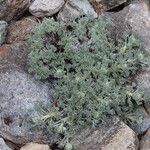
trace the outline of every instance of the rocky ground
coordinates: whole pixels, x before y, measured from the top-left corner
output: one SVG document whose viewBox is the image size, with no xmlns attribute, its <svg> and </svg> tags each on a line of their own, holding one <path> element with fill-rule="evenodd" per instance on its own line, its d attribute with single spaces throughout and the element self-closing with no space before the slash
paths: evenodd
<svg viewBox="0 0 150 150">
<path fill-rule="evenodd" d="M 113 26 L 108 27 L 112 34 L 112 37 L 117 39 L 125 30 L 131 27 L 133 31 L 137 32 L 143 39 L 148 58 L 150 58 L 150 4 L 149 0 L 80 0 L 5 0 L 0 0 L 0 104 L 0 150 L 50 150 L 51 145 L 51 141 L 44 135 L 43 131 L 38 132 L 30 130 L 25 117 L 26 113 L 32 116 L 37 114 L 33 111 L 32 111 L 36 103 L 39 102 L 46 103 L 51 99 L 52 91 L 49 87 L 48 83 L 44 83 L 36 80 L 32 76 L 27 73 L 27 58 L 28 50 L 26 40 L 32 29 L 45 17 L 53 16 L 58 20 L 68 21 L 71 16 L 91 15 L 95 18 L 99 16 L 111 19 Z M 104 120 L 100 128 L 94 130 L 90 128 L 85 129 L 78 133 L 72 141 L 76 150 L 139 150 L 150 150 L 150 103 L 148 103 L 139 109 L 138 113 L 143 114 L 145 120 L 134 126 L 128 126 L 116 118 L 109 118 L 108 120 Z M 138 88 L 147 88 L 147 99 L 150 95 L 150 67 L 148 68 L 143 68 L 141 72 L 135 77 L 134 81 Z"/>
</svg>

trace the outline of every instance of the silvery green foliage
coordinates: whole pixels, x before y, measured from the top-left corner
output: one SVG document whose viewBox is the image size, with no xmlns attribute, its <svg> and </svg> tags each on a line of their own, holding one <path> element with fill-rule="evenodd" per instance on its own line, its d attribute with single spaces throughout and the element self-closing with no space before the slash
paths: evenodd
<svg viewBox="0 0 150 150">
<path fill-rule="evenodd" d="M 34 74 L 37 79 L 47 79 L 52 81 L 55 92 L 54 95 L 54 101 L 45 107 L 46 106 L 41 106 L 39 113 L 39 118 L 34 118 L 34 123 L 47 130 L 50 135 L 56 137 L 53 141 L 63 145 L 68 149 L 68 147 L 72 148 L 69 142 L 70 139 L 78 129 L 89 125 L 96 126 L 100 123 L 104 116 L 116 114 L 120 116 L 125 116 L 124 113 L 133 111 L 136 107 L 142 103 L 142 94 L 131 87 L 127 88 L 125 85 L 130 83 L 129 76 L 134 75 L 141 65 L 144 57 L 144 53 L 142 45 L 139 39 L 132 34 L 126 35 L 116 43 L 111 39 L 109 39 L 108 32 L 106 29 L 106 23 L 98 18 L 94 20 L 87 18 L 76 19 L 69 22 L 68 23 L 58 22 L 51 18 L 52 19 L 45 19 L 33 32 L 28 41 L 30 50 L 29 59 L 29 71 Z"/>
<path fill-rule="evenodd" d="M 6 29 L 8 25 L 7 26 L 7 22 L 3 21 L 0 21 L 0 45 L 2 45 L 5 40 L 6 34 L 6 32 L 7 34 Z"/>
</svg>

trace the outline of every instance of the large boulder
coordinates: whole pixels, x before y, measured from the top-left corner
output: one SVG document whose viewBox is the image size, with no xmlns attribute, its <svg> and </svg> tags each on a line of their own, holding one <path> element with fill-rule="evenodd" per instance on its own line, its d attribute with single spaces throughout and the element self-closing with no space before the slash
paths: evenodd
<svg viewBox="0 0 150 150">
<path fill-rule="evenodd" d="M 126 16 L 126 19 L 125 20 L 132 29 L 132 30 L 136 32 L 143 38 L 146 50 L 149 52 L 150 55 L 150 41 L 149 43 L 150 35 L 150 12 L 149 7 L 146 1 L 147 0 L 140 0 L 135 3 L 135 2 L 130 5 L 129 6 L 129 10 Z"/>
<path fill-rule="evenodd" d="M 150 36 L 150 29 L 149 31 L 150 25 L 150 14 L 149 7 L 146 2 L 146 0 L 138 0 L 133 2 L 128 6 L 126 7 L 122 10 L 118 12 L 109 12 L 102 14 L 102 17 L 109 19 L 110 19 L 113 25 L 110 29 L 110 31 L 113 35 L 117 35 L 114 38 L 118 40 L 120 37 L 118 36 L 123 34 L 122 33 L 126 31 L 126 30 L 130 28 L 133 31 L 140 35 L 143 39 L 147 52 L 150 52 L 150 44 L 149 40 Z"/>
<path fill-rule="evenodd" d="M 7 26 L 7 22 L 3 21 L 0 21 L 0 47 L 2 45 L 5 40 L 7 32 L 7 28 L 6 30 Z"/>
<path fill-rule="evenodd" d="M 30 13 L 35 16 L 38 17 L 52 16 L 53 15 L 59 11 L 61 9 L 65 2 L 64 0 L 37 0 L 33 1 L 33 2 L 29 8 Z"/>
<path fill-rule="evenodd" d="M 0 20 L 11 21 L 13 19 L 18 19 L 28 8 L 30 4 L 30 1 L 32 0 L 0 0 Z"/>
<path fill-rule="evenodd" d="M 35 107 L 38 103 L 47 104 L 51 99 L 51 91 L 46 83 L 39 82 L 37 81 L 31 76 L 22 71 L 21 71 L 16 68 L 12 68 L 14 69 L 7 69 L 7 71 L 4 71 L 0 73 L 0 104 L 1 102 L 0 109 L 0 136 L 7 140 L 12 142 L 16 144 L 25 144 L 29 142 L 38 142 L 47 143 L 51 142 L 43 133 L 43 131 L 33 130 L 29 130 L 32 128 L 31 127 L 28 121 L 26 121 L 27 115 L 30 115 L 31 118 L 36 115 L 36 111 L 34 111 Z"/>
<path fill-rule="evenodd" d="M 102 14 L 101 13 L 116 7 L 126 2 L 128 0 L 108 0 L 110 1 L 106 0 L 68 0 L 62 10 L 59 12 L 58 17 L 59 20 L 67 21 L 70 17 L 77 17 L 83 15 L 88 15 L 95 18 L 99 16 L 98 15 Z"/>
<path fill-rule="evenodd" d="M 74 145 L 75 150 L 132 150 L 137 150 L 139 145 L 139 142 L 137 137 L 135 133 L 126 125 L 118 119 L 116 118 L 110 118 L 105 120 L 104 120 L 101 125 L 97 128 L 90 128 L 84 129 L 76 135 L 75 139 L 72 140 L 72 144 Z"/>
<path fill-rule="evenodd" d="M 0 139 L 0 150 L 11 150 L 5 143 L 3 139 L 1 137 Z"/>
<path fill-rule="evenodd" d="M 18 21 L 11 22 L 9 26 L 8 27 L 8 32 L 7 36 L 6 41 L 7 44 L 11 44 L 16 42 L 17 43 L 21 41 L 25 41 L 28 37 L 31 32 L 31 31 L 37 24 L 37 19 L 34 17 L 26 17 Z"/>
</svg>

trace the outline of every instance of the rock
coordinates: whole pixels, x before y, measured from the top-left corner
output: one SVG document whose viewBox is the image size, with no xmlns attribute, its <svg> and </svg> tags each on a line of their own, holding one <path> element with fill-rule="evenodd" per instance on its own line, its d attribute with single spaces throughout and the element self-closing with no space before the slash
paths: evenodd
<svg viewBox="0 0 150 150">
<path fill-rule="evenodd" d="M 111 38 L 117 41 L 117 40 L 121 38 L 125 31 L 127 31 L 129 28 L 126 22 L 125 23 L 125 18 L 128 12 L 128 9 L 130 8 L 126 7 L 121 11 L 117 12 L 107 12 L 103 13 L 100 17 L 105 19 L 109 21 L 110 23 L 108 27 L 107 28 L 111 35 Z"/>
<path fill-rule="evenodd" d="M 102 14 L 101 13 L 114 8 L 117 7 L 122 4 L 126 2 L 128 0 L 89 0 L 90 3 L 98 14 Z"/>
<path fill-rule="evenodd" d="M 141 122 L 143 123 L 138 124 L 134 129 L 137 134 L 141 135 L 147 131 L 150 127 L 150 117 L 146 117 L 148 118 L 143 118 L 145 119 Z"/>
<path fill-rule="evenodd" d="M 12 150 L 20 150 L 21 145 L 20 147 L 20 145 L 15 145 L 17 144 L 10 142 L 12 141 L 5 140 L 6 145 L 8 145 L 8 147 Z"/>
<path fill-rule="evenodd" d="M 28 51 L 28 46 L 27 48 L 26 40 L 32 29 L 37 25 L 37 19 L 36 21 L 35 17 L 26 17 L 19 21 L 15 22 L 11 22 L 11 23 L 8 28 L 8 32 L 7 36 L 6 41 L 7 44 L 2 45 L 0 48 L 0 71 L 5 70 L 3 69 L 7 70 L 7 68 L 16 66 L 21 68 L 22 69 L 26 69 Z"/>
<path fill-rule="evenodd" d="M 130 6 L 129 4 L 129 10 L 125 20 L 130 26 L 132 29 L 132 30 L 136 32 L 143 38 L 145 45 L 146 48 L 150 55 L 150 41 L 149 43 L 150 35 L 150 13 L 149 8 L 145 0 L 143 0 L 136 3 L 132 3 Z"/>
<path fill-rule="evenodd" d="M 150 128 L 145 135 L 141 138 L 140 145 L 140 150 L 149 150 L 150 148 Z"/>
<path fill-rule="evenodd" d="M 23 147 L 19 150 L 50 150 L 49 146 L 47 145 L 34 143 L 29 143 L 27 144 Z"/>
<path fill-rule="evenodd" d="M 7 44 L 11 44 L 15 42 L 16 43 L 21 41 L 25 41 L 28 37 L 28 36 L 31 32 L 32 29 L 37 25 L 37 21 L 35 17 L 26 17 L 18 21 L 14 22 L 11 23 L 8 28 L 8 32 L 7 36 L 6 41 Z"/>
<path fill-rule="evenodd" d="M 100 16 L 111 20 L 111 23 L 114 25 L 109 28 L 110 32 L 113 34 L 115 39 L 117 40 L 121 37 L 118 36 L 123 34 L 122 33 L 126 31 L 130 27 L 132 30 L 133 31 L 139 34 L 143 39 L 145 46 L 146 50 L 149 51 L 150 51 L 150 44 L 149 40 L 150 36 L 150 29 L 149 31 L 150 25 L 150 13 L 149 8 L 145 0 L 139 0 L 135 1 L 128 6 L 126 7 L 122 10 L 118 12 L 109 12 L 103 14 Z"/>
<path fill-rule="evenodd" d="M 84 129 L 77 135 L 76 136 L 71 142 L 74 146 L 75 150 L 123 150 L 137 150 L 139 145 L 138 139 L 135 133 L 126 125 L 122 122 L 120 121 L 116 118 L 110 118 L 106 120 L 100 125 L 100 127 L 94 129 L 90 128 Z"/>
<path fill-rule="evenodd" d="M 97 16 L 97 14 L 92 7 L 88 1 L 89 0 L 68 0 L 62 10 L 59 12 L 58 17 L 59 20 L 67 21 L 67 20 L 72 17 L 76 17 L 86 14 L 84 15 L 89 15 L 94 17 L 95 19 Z"/>
<path fill-rule="evenodd" d="M 101 13 L 116 7 L 126 2 L 128 0 L 108 0 L 110 1 L 106 0 L 68 0 L 62 10 L 59 12 L 58 17 L 59 20 L 67 21 L 70 17 L 77 17 L 83 15 L 89 15 L 95 17 L 93 18 L 97 18 Z"/>
<path fill-rule="evenodd" d="M 31 0 L 18 0 L 20 1 L 16 0 L 0 0 L 0 20 L 4 20 L 9 22 L 10 21 L 13 19 L 18 19 L 28 8 Z"/>
<path fill-rule="evenodd" d="M 7 29 L 7 22 L 3 21 L 0 21 L 0 47 L 2 45 L 5 40 L 7 32 L 6 27 Z"/>
<path fill-rule="evenodd" d="M 142 106 L 135 110 L 134 113 L 132 115 L 132 119 L 137 121 L 135 122 L 137 123 L 133 123 L 133 122 L 129 124 L 128 122 L 128 124 L 134 131 L 138 136 L 140 136 L 144 134 L 150 127 L 150 117 L 148 112 L 146 108 L 145 110 L 145 107 Z"/>
<path fill-rule="evenodd" d="M 140 73 L 136 76 L 135 81 L 137 84 L 139 90 L 144 89 L 145 91 L 145 96 L 146 102 L 145 106 L 147 110 L 147 112 L 148 110 L 150 115 L 150 67 L 146 67 L 148 68 L 143 68 Z M 148 48 L 150 48 L 147 44 L 147 52 L 150 53 L 150 49 Z M 147 58 L 150 59 L 150 55 L 147 55 Z"/>
<path fill-rule="evenodd" d="M 49 0 L 51 1 L 47 0 L 37 0 L 33 1 L 33 2 L 29 8 L 30 13 L 35 16 L 38 17 L 40 17 L 51 16 L 55 14 L 61 9 L 65 2 L 63 1 L 65 0 L 56 0 L 58 1 L 54 0 Z"/>
<path fill-rule="evenodd" d="M 6 44 L 0 47 L 0 72 L 1 72 L 8 69 L 9 68 L 13 68 L 14 66 L 17 67 L 15 66 L 22 68 L 22 69 L 26 69 L 27 60 L 27 56 L 28 52 L 27 46 L 25 42 L 17 42 L 19 43 L 7 44 Z"/>
<path fill-rule="evenodd" d="M 1 137 L 0 139 L 0 150 L 11 150 L 5 143 L 3 139 Z"/>
<path fill-rule="evenodd" d="M 36 130 L 32 130 L 30 129 L 31 125 L 29 123 L 26 118 L 27 114 L 29 114 L 31 118 L 36 116 L 37 115 L 35 111 L 34 110 L 37 103 L 47 104 L 51 99 L 51 91 L 46 83 L 39 82 L 37 81 L 31 76 L 22 71 L 21 71 L 16 68 L 12 68 L 14 69 L 8 69 L 4 72 L 0 72 L 0 104 L 1 102 L 0 109 L 0 136 L 9 141 L 16 144 L 25 144 L 30 142 L 45 143 L 49 143 L 51 142 L 42 131 Z"/>
</svg>

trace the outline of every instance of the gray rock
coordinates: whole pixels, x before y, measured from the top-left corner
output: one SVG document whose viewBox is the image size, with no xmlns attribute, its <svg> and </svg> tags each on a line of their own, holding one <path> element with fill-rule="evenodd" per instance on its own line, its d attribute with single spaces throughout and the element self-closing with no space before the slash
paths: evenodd
<svg viewBox="0 0 150 150">
<path fill-rule="evenodd" d="M 134 120 L 137 122 L 131 122 L 127 124 L 131 127 L 129 128 L 132 128 L 136 134 L 140 136 L 144 134 L 150 127 L 150 117 L 147 109 L 144 109 L 146 108 L 142 106 L 140 107 L 133 112 L 135 113 L 132 113 L 132 120 Z"/>
<path fill-rule="evenodd" d="M 143 68 L 141 72 L 136 76 L 135 80 L 137 84 L 139 90 L 144 90 L 145 92 L 145 96 L 146 102 L 147 102 L 145 106 L 146 108 L 149 112 L 150 115 L 150 67 L 146 67 L 148 68 Z M 150 58 L 150 56 L 148 55 L 147 56 L 149 60 Z M 150 52 L 149 50 L 148 52 Z"/>
<path fill-rule="evenodd" d="M 102 124 L 97 128 L 90 128 L 84 129 L 76 135 L 74 139 L 73 138 L 72 143 L 74 146 L 75 150 L 132 150 L 137 150 L 139 145 L 139 142 L 137 137 L 135 133 L 126 125 L 118 119 L 116 118 L 110 118 L 105 120 L 104 120 Z"/>
<path fill-rule="evenodd" d="M 52 16 L 53 15 L 59 11 L 61 9 L 65 2 L 64 0 L 56 0 L 58 1 L 54 0 L 49 0 L 51 1 L 47 0 L 37 0 L 33 1 L 33 2 L 29 8 L 30 13 L 35 16 L 38 17 Z"/>
<path fill-rule="evenodd" d="M 8 25 L 6 24 L 8 23 L 4 21 L 0 21 L 0 47 L 2 45 L 5 40 L 7 32 L 7 29 L 6 29 Z"/>
<path fill-rule="evenodd" d="M 1 46 L 0 57 L 0 72 L 7 70 L 9 68 L 20 67 L 22 69 L 26 69 L 27 59 L 28 50 L 27 46 L 25 42 L 19 42 L 17 43 L 9 44 L 5 44 Z"/>
<path fill-rule="evenodd" d="M 111 38 L 115 40 L 116 40 L 120 39 L 126 30 L 128 30 L 128 26 L 126 22 L 125 23 L 125 18 L 128 12 L 128 9 L 130 8 L 127 7 L 125 8 L 121 11 L 114 13 L 116 12 L 107 12 L 103 13 L 100 17 L 101 17 L 109 21 L 110 23 L 108 27 L 107 27 L 111 35 Z"/>
<path fill-rule="evenodd" d="M 36 81 L 34 78 L 22 71 L 18 71 L 18 70 L 14 68 L 6 72 L 1 72 L 0 75 L 0 104 L 1 102 L 0 111 L 0 136 L 7 140 L 8 140 L 16 144 L 24 144 L 30 142 L 38 142 L 49 143 L 50 141 L 44 135 L 41 131 L 31 131 L 28 123 L 25 116 L 29 113 L 31 118 L 36 115 L 35 109 L 35 105 L 39 102 L 44 103 L 46 104 L 50 99 L 51 101 L 51 92 L 46 83 L 45 84 L 41 82 Z"/>
<path fill-rule="evenodd" d="M 94 17 L 95 19 L 98 15 L 97 14 L 92 7 L 88 1 L 89 0 L 68 0 L 62 10 L 59 12 L 58 17 L 59 20 L 67 21 L 69 18 L 73 17 L 77 17 L 83 15 L 89 15 Z"/>
<path fill-rule="evenodd" d="M 13 19 L 17 19 L 28 9 L 30 2 L 30 0 L 18 0 L 20 1 L 16 0 L 11 1 L 9 0 L 1 0 L 0 3 L 0 20 L 11 21 Z"/>
<path fill-rule="evenodd" d="M 150 41 L 149 43 L 150 35 L 150 29 L 149 31 L 150 25 L 150 13 L 149 8 L 146 2 L 146 0 L 138 0 L 136 1 L 135 1 L 128 6 L 126 7 L 122 10 L 118 12 L 108 12 L 101 15 L 101 16 L 105 18 L 110 19 L 113 25 L 110 29 L 109 27 L 111 33 L 113 34 L 114 38 L 118 40 L 121 37 L 118 35 L 122 35 L 122 33 L 126 31 L 130 27 L 131 30 L 139 34 L 143 39 L 145 46 L 145 47 L 148 53 L 150 50 Z"/>
<path fill-rule="evenodd" d="M 73 17 L 77 17 L 83 15 L 89 15 L 95 17 L 93 18 L 99 17 L 97 16 L 101 14 L 101 13 L 116 7 L 126 2 L 126 0 L 108 0 L 110 1 L 106 0 L 68 0 L 63 9 L 59 12 L 58 17 L 59 20 L 67 21 L 69 19 L 67 18 Z"/>
<path fill-rule="evenodd" d="M 11 150 L 5 143 L 3 139 L 1 137 L 0 139 L 0 150 Z"/>
<path fill-rule="evenodd" d="M 111 9 L 115 8 L 124 3 L 128 1 L 126 0 L 89 0 L 90 3 L 98 14 L 102 14 L 101 13 Z"/>
<path fill-rule="evenodd" d="M 150 117 L 145 118 L 142 122 L 143 123 L 138 124 L 135 128 L 134 126 L 134 130 L 137 134 L 141 135 L 147 131 L 150 127 Z"/>
<path fill-rule="evenodd" d="M 130 5 L 129 6 L 129 10 L 126 16 L 125 20 L 132 29 L 132 30 L 136 32 L 143 38 L 145 45 L 146 49 L 149 53 L 150 55 L 150 41 L 149 43 L 150 35 L 150 13 L 149 8 L 146 2 L 146 0 L 144 0 L 140 1 L 142 0 L 135 2 Z"/>
<path fill-rule="evenodd" d="M 149 150 L 150 148 L 150 128 L 145 135 L 141 138 L 140 145 L 140 150 Z"/>
</svg>

